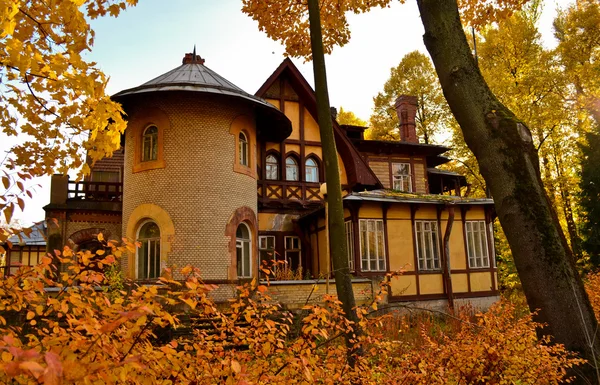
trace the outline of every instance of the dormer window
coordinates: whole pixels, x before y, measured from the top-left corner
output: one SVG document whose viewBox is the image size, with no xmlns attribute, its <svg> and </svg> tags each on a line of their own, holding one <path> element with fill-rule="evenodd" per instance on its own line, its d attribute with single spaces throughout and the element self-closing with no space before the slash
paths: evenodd
<svg viewBox="0 0 600 385">
<path fill-rule="evenodd" d="M 406 192 L 412 192 L 411 168 L 409 163 L 392 163 L 393 189 Z"/>
<path fill-rule="evenodd" d="M 319 181 L 319 170 L 317 162 L 312 158 L 308 158 L 306 161 L 305 166 L 305 178 L 306 182 L 311 182 L 318 183 Z"/>
<path fill-rule="evenodd" d="M 158 156 L 158 128 L 154 125 L 150 125 L 145 129 L 143 133 L 142 144 L 142 162 L 151 161 L 157 160 Z"/>
<path fill-rule="evenodd" d="M 266 157 L 265 178 L 265 179 L 270 180 L 278 180 L 279 178 L 278 165 L 279 164 L 278 160 L 276 156 L 272 154 L 271 154 Z"/>
<path fill-rule="evenodd" d="M 239 135 L 239 161 L 240 165 L 245 166 L 249 166 L 249 159 L 248 140 L 246 135 L 244 132 L 240 132 Z"/>
<path fill-rule="evenodd" d="M 297 162 L 292 156 L 288 156 L 286 159 L 286 180 L 291 181 L 298 181 L 299 179 L 298 163 Z"/>
</svg>

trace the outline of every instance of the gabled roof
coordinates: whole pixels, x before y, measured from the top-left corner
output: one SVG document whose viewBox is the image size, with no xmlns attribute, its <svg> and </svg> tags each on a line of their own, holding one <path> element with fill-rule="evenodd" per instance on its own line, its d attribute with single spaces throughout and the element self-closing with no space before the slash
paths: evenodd
<svg viewBox="0 0 600 385">
<path fill-rule="evenodd" d="M 287 117 L 272 105 L 259 97 L 249 94 L 234 84 L 204 65 L 204 61 L 201 57 L 195 54 L 188 54 L 184 57 L 183 64 L 139 86 L 121 91 L 111 97 L 116 100 L 122 102 L 125 98 L 147 93 L 164 92 L 192 92 L 215 95 L 221 95 L 241 99 L 251 103 L 258 110 L 258 118 L 265 131 L 269 131 L 270 138 L 274 140 L 282 140 L 291 134 L 292 129 L 291 123 Z"/>
<path fill-rule="evenodd" d="M 378 179 L 350 140 L 344 133 L 336 121 L 332 119 L 337 150 L 342 158 L 350 184 L 354 186 L 360 187 L 381 188 L 382 186 Z M 304 103 L 305 107 L 313 117 L 317 117 L 316 95 L 313 89 L 290 59 L 286 58 L 258 90 L 255 95 L 262 98 L 281 76 L 285 76 Z"/>
</svg>

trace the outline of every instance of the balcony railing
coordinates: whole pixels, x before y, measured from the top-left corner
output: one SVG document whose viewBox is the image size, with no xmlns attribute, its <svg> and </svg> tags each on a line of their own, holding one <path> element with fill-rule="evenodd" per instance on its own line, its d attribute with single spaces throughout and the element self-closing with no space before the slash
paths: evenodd
<svg viewBox="0 0 600 385">
<path fill-rule="evenodd" d="M 82 200 L 91 201 L 114 202 L 120 202 L 122 199 L 122 183 L 112 182 L 101 182 L 82 181 L 78 182 L 69 182 L 68 189 L 68 200 Z"/>
<path fill-rule="evenodd" d="M 320 191 L 320 187 L 319 183 L 315 183 L 295 181 L 263 180 L 258 182 L 258 186 L 257 193 L 259 200 L 266 201 L 288 201 L 319 202 L 323 202 L 323 197 Z"/>
</svg>

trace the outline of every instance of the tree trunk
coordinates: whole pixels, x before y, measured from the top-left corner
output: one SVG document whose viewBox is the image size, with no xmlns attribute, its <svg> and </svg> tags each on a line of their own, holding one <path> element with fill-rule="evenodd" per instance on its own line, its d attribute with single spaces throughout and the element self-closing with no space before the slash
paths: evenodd
<svg viewBox="0 0 600 385">
<path fill-rule="evenodd" d="M 468 45 L 461 23 L 456 0 L 417 0 L 425 32 L 424 41 L 434 63 L 446 99 L 464 134 L 465 141 L 478 160 L 481 172 L 494 198 L 497 213 L 508 240 L 529 306 L 532 311 L 539 309 L 536 321 L 548 324 L 538 334 L 552 335 L 555 342 L 564 344 L 566 348 L 579 353 L 593 364 L 596 363 L 595 353 L 600 352 L 600 338 L 593 338 L 597 328 L 597 322 L 558 220 L 545 192 L 540 175 L 539 160 L 530 132 L 491 92 L 477 67 Z M 597 384 L 596 372 L 591 364 L 577 369 L 580 383 L 586 380 Z"/>
<path fill-rule="evenodd" d="M 334 136 L 327 84 L 325 62 L 318 0 L 308 0 L 309 15 L 312 55 L 318 117 L 325 170 L 327 177 L 328 224 L 329 234 L 330 255 L 333 265 L 337 295 L 342 304 L 346 318 L 354 323 L 354 331 L 346 333 L 346 343 L 348 347 L 348 358 L 350 366 L 354 366 L 356 355 L 362 353 L 355 348 L 356 336 L 360 335 L 357 315 L 355 309 L 355 301 L 348 261 L 340 176 L 337 153 Z"/>
</svg>

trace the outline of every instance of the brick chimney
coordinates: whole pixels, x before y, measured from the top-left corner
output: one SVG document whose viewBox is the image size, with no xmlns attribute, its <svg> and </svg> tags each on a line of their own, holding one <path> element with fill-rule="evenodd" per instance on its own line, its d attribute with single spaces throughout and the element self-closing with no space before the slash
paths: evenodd
<svg viewBox="0 0 600 385">
<path fill-rule="evenodd" d="M 396 100 L 394 105 L 399 119 L 400 127 L 400 137 L 402 141 L 414 143 L 418 143 L 418 138 L 416 132 L 416 114 L 418 105 L 416 96 L 400 95 Z"/>
</svg>

